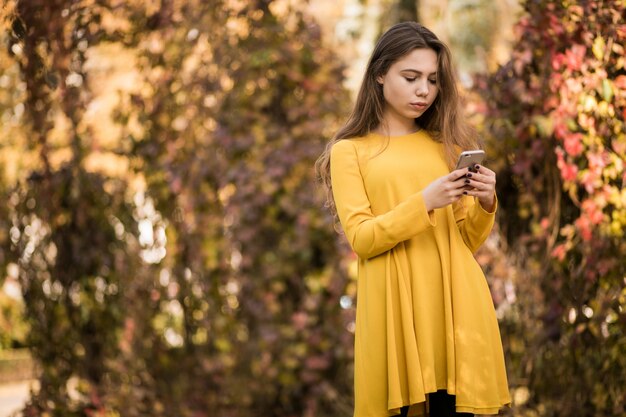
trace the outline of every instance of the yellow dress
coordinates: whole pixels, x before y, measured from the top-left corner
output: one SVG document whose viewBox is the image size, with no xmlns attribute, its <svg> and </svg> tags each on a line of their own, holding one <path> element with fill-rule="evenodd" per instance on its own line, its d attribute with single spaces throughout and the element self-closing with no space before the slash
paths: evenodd
<svg viewBox="0 0 626 417">
<path fill-rule="evenodd" d="M 510 401 L 501 340 L 491 295 L 483 273 L 472 255 L 487 237 L 493 225 L 495 214 L 486 211 L 469 196 L 452 205 L 427 213 L 421 192 L 429 183 L 449 172 L 443 156 L 443 146 L 423 130 L 409 135 L 392 137 L 384 149 L 385 138 L 373 133 L 365 137 L 338 141 L 331 149 L 331 175 L 334 199 L 341 224 L 349 243 L 358 256 L 358 271 L 355 343 L 355 417 L 384 417 L 398 414 L 401 407 L 410 405 L 409 416 L 423 415 L 426 409 L 426 394 L 444 389 L 456 397 L 456 411 L 478 414 L 495 414 Z"/>
</svg>

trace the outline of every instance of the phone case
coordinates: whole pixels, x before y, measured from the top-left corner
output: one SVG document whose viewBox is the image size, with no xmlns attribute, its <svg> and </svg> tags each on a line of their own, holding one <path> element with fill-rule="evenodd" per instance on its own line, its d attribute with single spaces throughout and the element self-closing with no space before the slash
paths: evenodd
<svg viewBox="0 0 626 417">
<path fill-rule="evenodd" d="M 455 169 L 459 169 L 473 166 L 473 165 L 482 163 L 485 156 L 485 152 L 481 150 L 475 151 L 465 151 L 461 153 Z M 470 170 L 474 171 L 473 168 Z"/>
</svg>

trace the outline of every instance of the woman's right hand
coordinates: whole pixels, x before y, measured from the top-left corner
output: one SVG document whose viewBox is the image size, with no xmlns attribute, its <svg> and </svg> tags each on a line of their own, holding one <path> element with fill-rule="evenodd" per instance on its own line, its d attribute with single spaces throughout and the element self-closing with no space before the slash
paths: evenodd
<svg viewBox="0 0 626 417">
<path fill-rule="evenodd" d="M 427 187 L 423 189 L 422 193 L 426 208 L 429 212 L 434 209 L 444 207 L 457 201 L 464 195 L 467 185 L 465 177 L 469 172 L 469 168 L 461 168 L 437 179 L 430 183 Z"/>
</svg>

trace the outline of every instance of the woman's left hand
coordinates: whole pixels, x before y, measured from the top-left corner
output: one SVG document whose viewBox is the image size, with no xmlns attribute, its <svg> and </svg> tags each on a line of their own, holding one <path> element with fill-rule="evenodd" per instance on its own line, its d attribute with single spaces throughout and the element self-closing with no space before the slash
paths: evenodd
<svg viewBox="0 0 626 417">
<path fill-rule="evenodd" d="M 491 212 L 493 211 L 495 204 L 495 197 L 496 175 L 493 171 L 481 165 L 475 165 L 474 168 L 478 172 L 470 172 L 466 175 L 467 195 L 477 197 L 481 205 L 486 211 Z"/>
</svg>

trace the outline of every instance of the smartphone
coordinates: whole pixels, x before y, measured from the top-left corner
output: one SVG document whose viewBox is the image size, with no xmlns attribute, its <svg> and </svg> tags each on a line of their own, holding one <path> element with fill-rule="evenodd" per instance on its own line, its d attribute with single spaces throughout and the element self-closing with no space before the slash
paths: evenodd
<svg viewBox="0 0 626 417">
<path fill-rule="evenodd" d="M 455 170 L 463 168 L 472 167 L 476 164 L 481 164 L 485 157 L 485 152 L 482 150 L 472 150 L 470 151 L 463 151 L 459 156 L 459 158 L 455 168 Z M 474 168 L 470 168 L 471 171 L 474 171 Z"/>
</svg>

